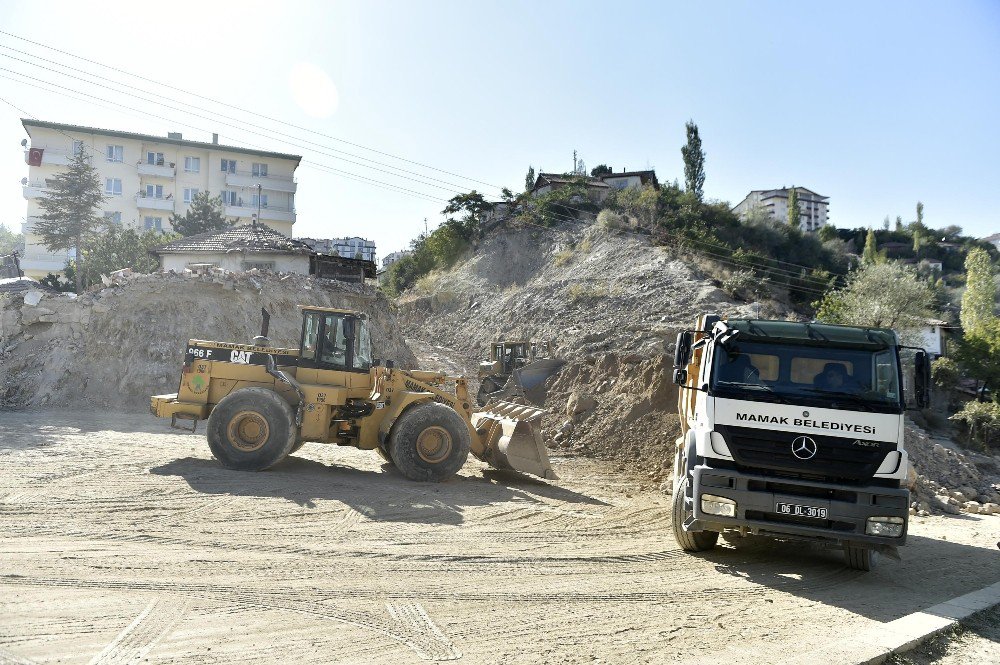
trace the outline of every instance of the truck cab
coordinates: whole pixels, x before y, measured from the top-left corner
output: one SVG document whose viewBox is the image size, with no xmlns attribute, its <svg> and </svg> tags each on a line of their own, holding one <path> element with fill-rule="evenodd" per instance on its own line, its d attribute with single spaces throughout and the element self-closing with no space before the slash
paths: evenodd
<svg viewBox="0 0 1000 665">
<path fill-rule="evenodd" d="M 906 540 L 909 494 L 905 486 L 909 462 L 903 443 L 907 389 L 919 407 L 926 403 L 929 375 L 927 357 L 922 351 L 901 346 L 893 330 L 781 321 L 727 320 L 703 315 L 695 329 L 678 335 L 674 380 L 681 388 L 678 399 L 683 436 L 678 440 L 674 474 L 674 533 L 682 547 L 692 552 L 714 546 L 720 532 L 823 541 L 843 548 L 851 567 L 869 570 L 879 552 L 892 554 Z M 915 372 L 904 381 L 903 350 L 912 356 Z"/>
</svg>

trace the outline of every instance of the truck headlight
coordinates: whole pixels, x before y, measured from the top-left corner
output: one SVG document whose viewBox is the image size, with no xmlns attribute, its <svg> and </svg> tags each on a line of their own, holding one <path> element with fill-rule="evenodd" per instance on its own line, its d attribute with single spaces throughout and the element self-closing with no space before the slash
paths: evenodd
<svg viewBox="0 0 1000 665">
<path fill-rule="evenodd" d="M 866 534 L 870 535 L 892 537 L 899 537 L 902 533 L 904 523 L 904 519 L 900 517 L 880 516 L 869 517 L 866 524 Z"/>
<path fill-rule="evenodd" d="M 719 496 L 708 494 L 701 494 L 701 508 L 702 512 L 713 515 L 728 517 L 735 517 L 737 504 L 734 500 Z"/>
</svg>

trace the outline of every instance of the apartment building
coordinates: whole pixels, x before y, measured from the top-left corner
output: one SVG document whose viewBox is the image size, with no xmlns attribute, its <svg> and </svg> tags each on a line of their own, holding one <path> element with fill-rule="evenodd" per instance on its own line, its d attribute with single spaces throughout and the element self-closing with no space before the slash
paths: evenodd
<svg viewBox="0 0 1000 665">
<path fill-rule="evenodd" d="M 260 222 L 290 238 L 296 218 L 294 200 L 297 185 L 294 175 L 301 156 L 218 144 L 217 134 L 208 142 L 185 140 L 181 133 L 169 133 L 166 137 L 26 119 L 21 120 L 29 139 L 22 142 L 30 173 L 21 181 L 28 209 L 24 226 L 25 248 L 21 263 L 25 275 L 38 278 L 61 271 L 72 252 L 51 252 L 44 247 L 33 230 L 42 212 L 39 201 L 46 193 L 48 180 L 64 169 L 76 152 L 83 150 L 90 158 L 104 184 L 106 199 L 103 212 L 108 222 L 139 230 L 150 229 L 170 231 L 169 217 L 172 213 L 183 215 L 198 192 L 206 191 L 223 199 L 225 216 L 235 225 L 252 223 L 259 213 Z"/>
<path fill-rule="evenodd" d="M 322 254 L 335 255 L 348 258 L 356 258 L 374 262 L 376 258 L 376 245 L 373 241 L 359 237 L 344 237 L 324 239 L 302 238 L 298 239 L 307 244 L 314 251 Z"/>
<path fill-rule="evenodd" d="M 762 211 L 772 219 L 780 223 L 788 222 L 788 198 L 791 188 L 782 188 L 769 190 L 753 190 L 738 204 L 731 210 L 744 220 L 752 210 L 757 209 Z M 802 231 L 810 232 L 817 231 L 828 222 L 829 197 L 825 197 L 803 187 L 793 187 L 797 193 L 800 211 L 800 227 Z"/>
</svg>

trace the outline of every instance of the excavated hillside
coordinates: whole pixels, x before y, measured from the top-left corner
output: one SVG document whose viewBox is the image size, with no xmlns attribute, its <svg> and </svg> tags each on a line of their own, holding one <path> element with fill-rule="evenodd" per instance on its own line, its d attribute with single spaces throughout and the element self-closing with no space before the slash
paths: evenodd
<svg viewBox="0 0 1000 665">
<path fill-rule="evenodd" d="M 672 462 L 673 443 L 679 431 L 676 413 L 676 388 L 671 381 L 673 345 L 679 331 L 694 324 L 697 314 L 704 312 L 735 315 L 757 314 L 752 305 L 735 303 L 695 269 L 640 236 L 593 228 L 505 231 L 482 242 L 474 256 L 449 271 L 429 275 L 399 301 L 401 327 L 427 344 L 454 350 L 471 377 L 492 340 L 526 339 L 554 344 L 558 354 L 569 362 L 551 382 L 547 404 L 546 435 L 552 444 L 616 461 L 620 467 L 649 474 L 656 481 L 663 475 L 661 469 Z M 759 315 L 774 315 L 765 307 Z"/>
<path fill-rule="evenodd" d="M 216 273 L 208 275 L 161 273 L 123 277 L 112 286 L 80 296 L 32 291 L 0 297 L 0 409 L 53 406 L 78 406 L 124 410 L 147 410 L 150 395 L 176 391 L 185 344 L 192 338 L 249 343 L 259 331 L 262 306 L 272 313 L 269 334 L 273 345 L 297 347 L 302 320 L 297 305 L 314 305 L 357 309 L 371 313 L 375 356 L 395 360 L 401 367 L 414 367 L 416 360 L 401 336 L 388 300 L 374 288 L 294 275 Z"/>
</svg>

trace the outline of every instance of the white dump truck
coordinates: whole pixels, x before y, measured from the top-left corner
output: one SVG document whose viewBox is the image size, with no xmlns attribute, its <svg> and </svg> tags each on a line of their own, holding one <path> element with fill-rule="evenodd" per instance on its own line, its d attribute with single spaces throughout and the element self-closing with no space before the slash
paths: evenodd
<svg viewBox="0 0 1000 665">
<path fill-rule="evenodd" d="M 844 550 L 849 567 L 870 571 L 880 553 L 898 557 L 896 547 L 905 544 L 910 493 L 905 486 L 909 462 L 904 447 L 904 414 L 907 406 L 926 407 L 929 391 L 929 358 L 923 350 L 902 346 L 893 330 L 782 321 L 748 320 L 721 320 L 719 316 L 701 315 L 694 329 L 679 333 L 675 351 L 674 382 L 680 386 L 678 401 L 682 435 L 678 440 L 674 467 L 673 532 L 681 548 L 691 552 L 714 548 L 720 533 L 821 541 Z"/>
</svg>

